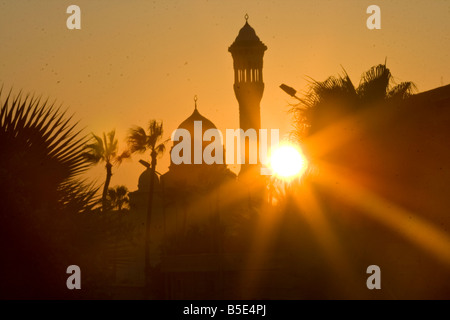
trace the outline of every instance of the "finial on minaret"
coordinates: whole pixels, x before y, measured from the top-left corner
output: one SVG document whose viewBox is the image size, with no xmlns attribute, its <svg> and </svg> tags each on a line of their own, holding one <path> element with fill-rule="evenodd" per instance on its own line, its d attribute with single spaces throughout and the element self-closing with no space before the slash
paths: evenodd
<svg viewBox="0 0 450 320">
<path fill-rule="evenodd" d="M 244 17 L 246 21 L 247 23 L 249 18 L 249 17 L 250 16 L 246 13 Z"/>
<path fill-rule="evenodd" d="M 197 95 L 194 96 L 195 110 L 197 110 L 197 99 L 198 101 Z"/>
</svg>

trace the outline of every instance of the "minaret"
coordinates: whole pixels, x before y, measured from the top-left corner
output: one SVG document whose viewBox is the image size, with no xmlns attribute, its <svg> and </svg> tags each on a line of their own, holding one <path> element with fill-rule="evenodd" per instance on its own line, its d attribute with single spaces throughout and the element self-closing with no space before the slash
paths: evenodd
<svg viewBox="0 0 450 320">
<path fill-rule="evenodd" d="M 249 129 L 255 129 L 258 136 L 261 124 L 260 115 L 260 102 L 263 94 L 264 88 L 262 69 L 263 67 L 263 57 L 264 53 L 267 48 L 260 40 L 255 31 L 248 23 L 248 15 L 245 16 L 246 21 L 235 40 L 228 50 L 232 54 L 234 71 L 234 91 L 239 104 L 239 108 L 240 128 L 246 131 Z M 239 176 L 253 168 L 259 168 L 259 159 L 257 164 L 249 164 L 249 144 L 246 140 L 245 155 L 245 163 L 241 167 Z"/>
</svg>

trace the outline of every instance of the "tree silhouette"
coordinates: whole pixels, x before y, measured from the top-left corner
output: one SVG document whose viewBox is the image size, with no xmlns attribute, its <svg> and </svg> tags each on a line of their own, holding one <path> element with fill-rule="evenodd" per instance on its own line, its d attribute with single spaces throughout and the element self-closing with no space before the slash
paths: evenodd
<svg viewBox="0 0 450 320">
<path fill-rule="evenodd" d="M 15 208 L 34 207 L 58 204 L 63 205 L 70 205 L 65 191 L 70 191 L 75 197 L 78 192 L 78 198 L 88 195 L 83 191 L 87 191 L 77 179 L 79 175 L 87 170 L 89 164 L 82 155 L 82 148 L 86 141 L 85 137 L 80 135 L 81 130 L 76 130 L 76 124 L 71 124 L 72 117 L 66 118 L 66 111 L 62 111 L 54 105 L 35 97 L 28 95 L 24 96 L 20 93 L 13 98 L 10 91 L 1 107 L 0 116 L 0 143 L 3 155 L 9 155 L 0 158 L 0 174 L 5 197 L 10 202 L 14 202 Z M 85 200 L 89 202 L 93 198 L 88 196 Z M 2 91 L 0 89 L 0 99 Z"/>
<path fill-rule="evenodd" d="M 109 205 L 109 207 L 113 208 L 117 208 L 120 212 L 122 210 L 123 206 L 128 204 L 129 203 L 128 190 L 126 186 L 120 185 L 121 186 L 117 186 L 108 189 L 108 194 L 107 198 Z"/>
<path fill-rule="evenodd" d="M 394 84 L 393 77 L 390 71 L 384 63 L 371 68 L 362 75 L 359 85 L 356 89 L 344 69 L 344 74 L 337 77 L 332 76 L 322 82 L 314 80 L 311 81 L 307 92 L 303 98 L 298 98 L 300 102 L 292 107 L 291 111 L 294 115 L 294 125 L 295 129 L 293 133 L 294 137 L 301 141 L 304 138 L 321 130 L 341 117 L 347 114 L 378 103 L 389 101 L 394 101 L 404 99 L 411 95 L 415 89 L 415 85 L 411 82 L 403 82 L 397 85 Z"/>
<path fill-rule="evenodd" d="M 147 214 L 147 224 L 145 240 L 145 254 L 146 276 L 146 286 L 148 291 L 150 284 L 149 280 L 150 266 L 150 221 L 152 213 L 154 185 L 154 177 L 156 173 L 157 157 L 165 152 L 165 143 L 169 140 L 162 141 L 163 131 L 163 123 L 152 119 L 149 123 L 147 133 L 142 127 L 136 126 L 130 129 L 128 137 L 128 142 L 131 153 L 142 153 L 148 150 L 150 151 L 151 166 L 150 183 Z"/>
<path fill-rule="evenodd" d="M 86 144 L 87 151 L 84 152 L 83 155 L 89 162 L 93 164 L 97 164 L 101 162 L 105 162 L 106 173 L 106 177 L 103 189 L 102 196 L 102 207 L 103 211 L 106 210 L 107 204 L 107 198 L 108 190 L 112 175 L 112 167 L 114 163 L 120 164 L 124 158 L 128 158 L 130 155 L 128 151 L 124 151 L 122 154 L 118 155 L 118 141 L 115 137 L 115 130 L 111 130 L 108 134 L 103 133 L 103 139 L 96 135 L 92 133 L 92 143 Z"/>
<path fill-rule="evenodd" d="M 59 285 L 65 281 L 61 267 L 67 262 L 63 259 L 73 243 L 67 233 L 70 229 L 77 213 L 91 209 L 97 202 L 95 195 L 98 189 L 80 180 L 79 176 L 87 170 L 89 164 L 82 155 L 83 147 L 87 140 L 72 122 L 72 116 L 66 117 L 66 111 L 61 111 L 61 107 L 40 98 L 20 93 L 14 95 L 11 90 L 4 99 L 0 88 L 0 143 L 2 155 L 0 159 L 0 193 L 2 208 L 0 212 L 0 249 L 6 261 L 2 262 L 0 297 L 37 297 L 54 296 L 57 291 L 64 295 L 64 289 Z M 59 249 L 64 247 L 64 253 Z M 32 265 L 33 271 L 28 270 Z"/>
</svg>

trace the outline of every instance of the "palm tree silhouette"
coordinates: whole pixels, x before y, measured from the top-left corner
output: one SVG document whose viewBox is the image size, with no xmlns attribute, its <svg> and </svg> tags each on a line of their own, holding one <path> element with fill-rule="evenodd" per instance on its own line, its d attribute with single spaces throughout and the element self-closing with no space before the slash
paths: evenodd
<svg viewBox="0 0 450 320">
<path fill-rule="evenodd" d="M 108 196 L 107 196 L 110 207 L 115 208 L 116 208 L 120 211 L 121 211 L 124 205 L 129 203 L 128 190 L 126 186 L 120 185 L 121 186 L 117 186 L 108 189 Z"/>
<path fill-rule="evenodd" d="M 309 89 L 303 98 L 295 97 L 296 91 L 289 87 L 282 85 L 293 92 L 284 90 L 292 96 L 298 99 L 300 102 L 292 107 L 291 111 L 294 115 L 294 125 L 295 129 L 293 133 L 294 137 L 301 141 L 304 138 L 319 131 L 339 118 L 350 112 L 354 112 L 362 108 L 382 102 L 402 100 L 406 98 L 412 94 L 416 88 L 412 82 L 402 82 L 394 86 L 393 76 L 384 63 L 373 67 L 363 74 L 357 89 L 353 84 L 346 72 L 341 76 L 336 77 L 332 76 L 322 82 L 314 80 L 310 82 Z"/>
<path fill-rule="evenodd" d="M 0 88 L 0 143 L 2 155 L 0 159 L 0 198 L 2 207 L 0 211 L 0 250 L 5 258 L 2 262 L 0 298 L 39 299 L 47 297 L 64 296 L 64 290 L 60 290 L 62 277 L 58 275 L 73 252 L 70 246 L 73 242 L 70 226 L 79 222 L 79 212 L 89 211 L 97 202 L 95 195 L 99 189 L 79 178 L 89 168 L 89 164 L 82 155 L 84 146 L 88 139 L 62 108 L 42 98 L 20 93 L 3 95 Z M 39 273 L 39 278 L 29 272 L 29 266 L 33 266 L 33 270 Z M 64 248 L 63 254 L 59 248 Z"/>
<path fill-rule="evenodd" d="M 120 164 L 124 158 L 130 157 L 129 151 L 125 151 L 119 155 L 118 152 L 118 141 L 115 137 L 115 130 L 111 130 L 108 134 L 103 133 L 103 139 L 96 135 L 92 133 L 92 138 L 93 142 L 85 145 L 87 150 L 82 154 L 89 162 L 93 164 L 97 164 L 101 162 L 105 162 L 106 173 L 106 177 L 103 189 L 102 196 L 102 210 L 105 211 L 107 207 L 107 196 L 108 190 L 112 175 L 112 167 L 114 163 Z"/>
<path fill-rule="evenodd" d="M 29 213 L 40 206 L 48 205 L 55 202 L 65 207 L 74 207 L 75 202 L 82 205 L 75 210 L 83 210 L 84 206 L 92 203 L 93 198 L 91 186 L 85 184 L 77 177 L 88 169 L 89 164 L 82 155 L 83 146 L 87 140 L 80 130 L 76 129 L 77 123 L 71 124 L 72 116 L 66 118 L 66 111 L 61 111 L 60 107 L 36 97 L 20 93 L 15 96 L 10 92 L 1 106 L 0 115 L 0 144 L 2 148 L 2 154 L 8 155 L 0 159 L 0 179 L 2 187 L 5 191 L 5 200 L 14 201 L 17 209 L 21 208 Z M 27 205 L 31 206 L 26 210 Z M 0 89 L 0 99 L 2 90 Z"/>
<path fill-rule="evenodd" d="M 150 221 L 152 213 L 154 185 L 154 177 L 156 173 L 157 157 L 163 154 L 165 150 L 165 144 L 168 140 L 161 141 L 163 133 L 163 123 L 152 119 L 149 123 L 147 133 L 142 127 L 136 126 L 130 129 L 128 137 L 128 142 L 131 153 L 142 153 L 148 150 L 150 151 L 151 165 L 150 183 L 147 214 L 147 223 L 145 241 L 145 261 L 146 271 L 145 275 L 146 279 L 146 288 L 149 289 L 150 284 L 149 280 L 150 266 Z"/>
</svg>

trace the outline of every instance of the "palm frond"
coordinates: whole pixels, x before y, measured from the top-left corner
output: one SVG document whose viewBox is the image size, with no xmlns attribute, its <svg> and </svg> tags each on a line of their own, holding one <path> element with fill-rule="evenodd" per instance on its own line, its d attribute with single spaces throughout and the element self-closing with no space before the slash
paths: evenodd
<svg viewBox="0 0 450 320">
<path fill-rule="evenodd" d="M 128 204 L 129 203 L 128 190 L 126 186 L 120 185 L 108 189 L 108 195 L 107 199 L 111 208 L 116 208 L 120 210 L 124 207 L 123 206 Z"/>
<path fill-rule="evenodd" d="M 67 204 L 72 195 L 76 194 L 72 192 L 63 195 L 60 190 L 75 190 L 67 187 L 76 183 L 79 175 L 87 170 L 90 162 L 83 155 L 84 146 L 88 141 L 87 137 L 81 135 L 81 130 L 76 129 L 77 123 L 71 125 L 72 117 L 66 117 L 66 111 L 61 111 L 61 107 L 55 108 L 55 103 L 49 104 L 48 99 L 44 101 L 39 97 L 24 95 L 20 92 L 13 97 L 12 89 L 0 105 L 0 143 L 6 156 L 0 159 L 0 179 L 11 210 L 21 210 L 29 203 L 29 209 L 57 203 Z M 79 187 L 75 197 L 80 200 L 87 200 L 90 196 L 90 190 Z M 0 102 L 2 99 L 0 90 Z"/>
<path fill-rule="evenodd" d="M 142 153 L 146 151 L 148 147 L 147 140 L 147 135 L 145 131 L 142 127 L 135 126 L 130 129 L 129 128 L 129 132 L 127 140 L 131 154 L 137 152 Z"/>
<path fill-rule="evenodd" d="M 163 134 L 163 122 L 159 122 L 155 120 L 151 120 L 149 123 L 148 130 L 148 135 L 147 146 L 151 148 L 151 149 L 155 149 L 158 142 L 161 138 Z"/>
<path fill-rule="evenodd" d="M 390 90 L 387 95 L 389 99 L 396 100 L 400 99 L 405 99 L 412 95 L 413 93 L 417 91 L 417 88 L 414 83 L 410 82 L 403 82 L 399 84 L 390 89 Z"/>
<path fill-rule="evenodd" d="M 118 145 L 118 141 L 115 137 L 115 130 L 113 130 L 107 133 L 108 134 L 103 133 L 103 142 L 104 148 L 103 153 L 104 161 L 107 163 L 111 163 L 115 158 L 117 154 Z"/>
<path fill-rule="evenodd" d="M 117 154 L 118 146 L 118 141 L 115 137 L 115 130 L 113 130 L 108 133 L 108 139 L 107 152 L 111 158 L 115 158 Z"/>
<path fill-rule="evenodd" d="M 128 192 L 128 190 L 126 186 L 121 185 L 116 188 L 116 192 L 118 196 L 125 196 Z"/>
<path fill-rule="evenodd" d="M 115 161 L 116 162 L 114 163 L 121 164 L 124 159 L 127 159 L 131 157 L 131 154 L 130 150 L 124 150 L 122 153 L 117 156 L 116 155 Z"/>
<path fill-rule="evenodd" d="M 392 76 L 390 71 L 385 64 L 380 64 L 371 68 L 366 72 L 362 75 L 360 83 L 357 89 L 358 94 L 361 99 L 364 103 L 371 103 L 379 101 L 385 99 L 387 94 Z"/>
<path fill-rule="evenodd" d="M 306 136 L 318 131 L 350 112 L 356 111 L 360 108 L 375 104 L 375 103 L 386 100 L 404 99 L 411 95 L 416 89 L 413 83 L 409 82 L 404 82 L 390 89 L 393 78 L 390 71 L 386 66 L 386 63 L 371 67 L 367 72 L 362 74 L 360 82 L 356 90 L 348 75 L 344 69 L 342 75 L 329 77 L 324 81 L 318 81 L 310 78 L 308 88 L 305 94 L 300 98 L 298 104 L 291 106 L 290 111 L 294 119 L 294 129 L 291 136 L 299 141 L 303 140 Z"/>
<path fill-rule="evenodd" d="M 102 139 L 98 136 L 92 133 L 91 143 L 86 144 L 84 149 L 83 156 L 86 160 L 93 164 L 96 164 L 103 160 L 104 160 L 104 145 Z"/>
<path fill-rule="evenodd" d="M 61 207 L 70 209 L 72 213 L 73 212 L 81 213 L 90 211 L 99 204 L 101 199 L 98 195 L 99 186 L 93 183 L 89 183 L 85 181 L 68 181 L 68 182 L 61 184 L 58 190 L 60 195 L 59 202 Z"/>
<path fill-rule="evenodd" d="M 166 149 L 166 148 L 165 144 L 164 144 L 167 140 L 163 143 L 162 143 L 155 147 L 155 150 L 158 155 L 158 156 L 162 156 Z"/>
</svg>

